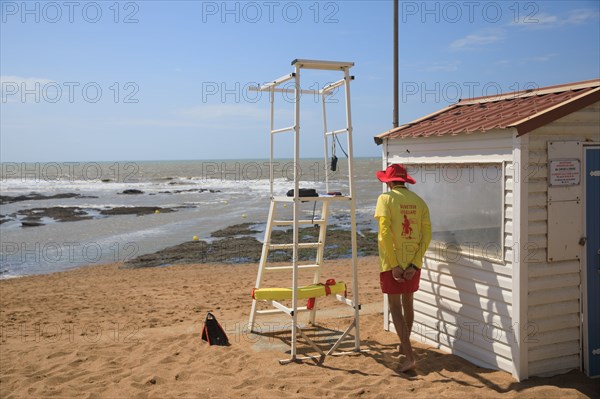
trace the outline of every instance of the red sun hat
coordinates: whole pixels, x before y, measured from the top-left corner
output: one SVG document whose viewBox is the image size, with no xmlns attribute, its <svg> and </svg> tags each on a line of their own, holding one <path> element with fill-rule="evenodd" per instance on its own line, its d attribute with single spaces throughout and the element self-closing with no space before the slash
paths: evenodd
<svg viewBox="0 0 600 399">
<path fill-rule="evenodd" d="M 393 164 L 388 166 L 386 170 L 382 171 L 377 171 L 376 175 L 379 180 L 384 183 L 393 182 L 403 182 L 411 184 L 415 184 L 416 182 L 407 172 L 404 166 L 400 164 Z"/>
</svg>

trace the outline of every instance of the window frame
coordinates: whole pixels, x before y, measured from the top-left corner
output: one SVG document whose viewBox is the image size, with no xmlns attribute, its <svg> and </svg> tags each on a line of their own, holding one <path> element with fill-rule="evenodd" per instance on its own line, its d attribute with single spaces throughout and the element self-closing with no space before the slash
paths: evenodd
<svg viewBox="0 0 600 399">
<path fill-rule="evenodd" d="M 446 166 L 458 166 L 462 168 L 467 168 L 471 166 L 497 166 L 501 168 L 500 187 L 501 191 L 500 228 L 500 238 L 499 242 L 500 248 L 500 257 L 498 258 L 486 255 L 477 251 L 470 251 L 462 245 L 458 244 L 459 249 L 455 248 L 455 245 L 450 243 L 432 239 L 427 252 L 435 254 L 434 260 L 448 260 L 447 256 L 443 257 L 441 251 L 443 250 L 445 255 L 451 254 L 456 256 L 459 259 L 465 258 L 471 260 L 478 260 L 500 265 L 506 265 L 506 217 L 506 169 L 509 162 L 505 160 L 501 161 L 479 162 L 411 162 L 403 163 L 410 172 L 410 167 L 417 167 L 437 165 L 441 169 Z"/>
</svg>

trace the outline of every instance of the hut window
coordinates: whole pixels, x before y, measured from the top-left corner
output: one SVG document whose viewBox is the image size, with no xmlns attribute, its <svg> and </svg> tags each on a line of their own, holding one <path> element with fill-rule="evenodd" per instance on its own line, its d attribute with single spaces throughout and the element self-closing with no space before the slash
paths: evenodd
<svg viewBox="0 0 600 399">
<path fill-rule="evenodd" d="M 411 165 L 409 172 L 416 180 L 416 185 L 409 187 L 424 199 L 429 206 L 432 225 L 432 245 L 444 250 L 494 260 L 501 260 L 503 256 L 502 230 L 503 210 L 503 169 L 500 163 L 492 164 L 461 164 Z"/>
</svg>

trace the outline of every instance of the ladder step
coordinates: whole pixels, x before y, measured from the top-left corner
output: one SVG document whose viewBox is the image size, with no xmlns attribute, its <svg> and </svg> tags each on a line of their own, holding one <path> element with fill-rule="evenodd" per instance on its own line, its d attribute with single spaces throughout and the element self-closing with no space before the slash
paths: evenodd
<svg viewBox="0 0 600 399">
<path fill-rule="evenodd" d="M 281 310 L 277 309 L 270 309 L 266 310 L 256 310 L 256 313 L 259 314 L 268 314 L 285 313 Z"/>
<path fill-rule="evenodd" d="M 259 315 L 270 314 L 285 313 L 287 313 L 282 310 L 278 309 L 267 309 L 263 310 L 256 310 L 256 314 Z M 307 309 L 307 306 L 297 307 L 297 312 L 306 312 L 311 310 L 312 309 Z"/>
<path fill-rule="evenodd" d="M 349 201 L 353 199 L 349 196 L 343 195 L 339 196 L 333 195 L 321 195 L 318 197 L 298 197 L 299 202 L 306 202 L 327 201 Z M 282 196 L 275 196 L 270 199 L 275 202 L 291 203 L 294 202 L 294 197 Z"/>
<path fill-rule="evenodd" d="M 314 220 L 298 220 L 298 223 L 301 224 L 313 225 L 314 224 L 324 224 L 326 221 L 322 219 L 316 219 Z M 277 226 L 284 226 L 293 225 L 293 220 L 274 220 L 272 223 Z"/>
<path fill-rule="evenodd" d="M 299 243 L 297 244 L 299 249 L 313 248 L 317 248 L 323 244 L 319 242 L 312 242 L 310 243 Z M 272 249 L 289 249 L 294 247 L 294 243 L 287 243 L 285 244 L 269 244 L 269 248 Z"/>
<path fill-rule="evenodd" d="M 326 132 L 325 133 L 326 136 L 333 135 L 335 135 L 343 133 L 348 132 L 348 130 L 349 129 L 345 128 L 343 129 L 342 129 Z"/>
<path fill-rule="evenodd" d="M 292 264 L 288 266 L 273 266 L 265 267 L 264 270 L 274 271 L 289 270 L 293 269 L 293 268 Z M 317 264 L 310 264 L 308 265 L 300 265 L 296 267 L 299 269 L 311 269 L 318 268 L 321 266 Z"/>
<path fill-rule="evenodd" d="M 295 129 L 295 126 L 288 126 L 290 127 L 286 127 L 278 129 L 271 130 L 271 134 L 283 133 L 284 132 L 291 131 Z"/>
</svg>

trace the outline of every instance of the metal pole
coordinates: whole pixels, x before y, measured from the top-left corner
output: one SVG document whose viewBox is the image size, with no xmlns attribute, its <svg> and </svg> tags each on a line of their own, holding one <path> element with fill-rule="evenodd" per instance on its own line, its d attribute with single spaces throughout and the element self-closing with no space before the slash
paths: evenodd
<svg viewBox="0 0 600 399">
<path fill-rule="evenodd" d="M 399 79 L 398 56 L 398 13 L 398 0 L 394 0 L 394 25 L 393 54 L 393 65 L 394 63 L 393 71 L 394 77 L 393 81 L 394 91 L 393 120 L 393 127 L 395 128 L 399 126 Z"/>
<path fill-rule="evenodd" d="M 299 183 L 300 175 L 299 177 L 300 141 L 300 65 L 296 63 L 295 70 L 295 107 L 294 116 L 295 120 L 294 129 L 294 180 L 293 225 L 293 243 L 292 264 L 293 268 L 292 273 L 292 307 L 291 350 L 291 360 L 296 360 L 297 344 L 297 335 L 298 319 L 297 315 L 298 287 L 298 264 L 299 248 L 298 244 L 299 240 L 299 225 L 298 221 L 300 217 Z"/>
<path fill-rule="evenodd" d="M 353 129 L 351 112 L 350 93 L 350 85 L 351 79 L 348 68 L 344 68 L 346 104 L 346 122 L 347 130 L 348 166 L 348 174 L 351 218 L 351 251 L 352 261 L 351 259 L 352 273 L 354 314 L 355 332 L 355 351 L 360 351 L 359 313 L 358 273 L 357 250 L 356 204 L 354 181 L 353 156 L 353 139 L 352 141 Z"/>
<path fill-rule="evenodd" d="M 328 147 L 327 128 L 326 105 L 326 95 L 324 92 L 321 96 L 323 118 L 324 136 L 325 163 L 324 165 L 326 188 L 326 192 L 330 192 L 329 187 L 329 173 L 327 165 L 328 165 L 329 155 Z M 335 140 L 335 136 L 332 136 L 333 140 Z"/>
<path fill-rule="evenodd" d="M 274 170 L 273 166 L 274 150 L 274 137 L 273 133 L 274 127 L 274 103 L 275 99 L 274 96 L 275 90 L 274 92 L 275 87 L 270 88 L 270 160 L 269 164 L 270 178 L 270 197 L 272 201 L 274 194 L 273 188 L 274 180 Z"/>
</svg>

